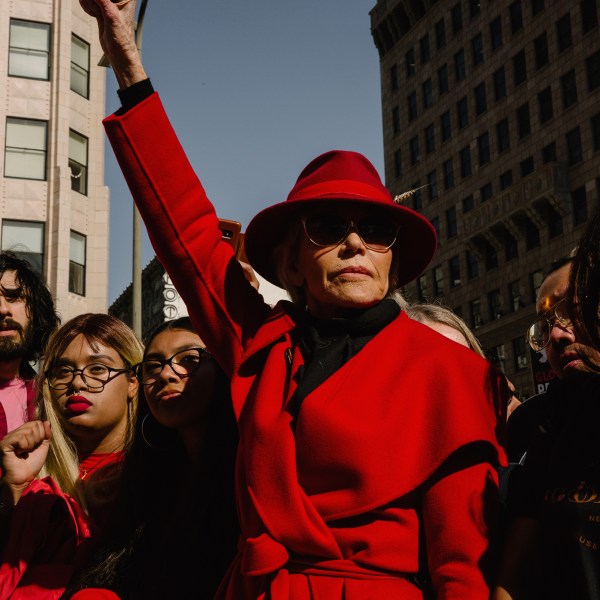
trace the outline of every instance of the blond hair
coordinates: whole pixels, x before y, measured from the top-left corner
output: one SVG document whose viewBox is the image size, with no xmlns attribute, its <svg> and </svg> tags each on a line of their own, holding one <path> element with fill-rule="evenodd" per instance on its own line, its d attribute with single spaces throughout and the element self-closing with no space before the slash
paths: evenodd
<svg viewBox="0 0 600 600">
<path fill-rule="evenodd" d="M 38 396 L 37 401 L 39 419 L 49 421 L 52 429 L 52 438 L 46 462 L 38 477 L 51 476 L 65 493 L 72 495 L 85 507 L 87 503 L 79 484 L 79 459 L 77 447 L 74 441 L 66 430 L 58 410 L 52 399 L 46 377 L 46 373 L 62 355 L 68 346 L 77 336 L 82 335 L 93 349 L 96 344 L 102 344 L 116 350 L 128 368 L 141 361 L 143 356 L 143 346 L 135 334 L 125 323 L 110 315 L 99 313 L 87 313 L 71 319 L 53 334 L 47 345 L 42 367 L 37 379 Z M 123 448 L 128 448 L 133 438 L 135 422 L 137 414 L 137 395 L 128 405 L 128 423 Z"/>
</svg>

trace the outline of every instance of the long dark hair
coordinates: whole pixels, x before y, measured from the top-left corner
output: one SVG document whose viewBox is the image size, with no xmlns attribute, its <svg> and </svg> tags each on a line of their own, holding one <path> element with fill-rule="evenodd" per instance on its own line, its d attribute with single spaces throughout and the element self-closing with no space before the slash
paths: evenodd
<svg viewBox="0 0 600 600">
<path fill-rule="evenodd" d="M 568 294 L 572 319 L 577 329 L 589 344 L 600 351 L 600 320 L 598 314 L 600 303 L 600 206 L 597 206 L 594 214 L 582 236 L 572 264 Z M 600 365 L 594 364 L 595 369 L 600 371 Z"/>
<path fill-rule="evenodd" d="M 239 529 L 236 514 L 234 492 L 234 469 L 237 435 L 229 391 L 229 381 L 216 364 L 217 374 L 208 416 L 209 423 L 199 469 L 186 481 L 187 457 L 179 436 L 152 420 L 144 394 L 140 393 L 137 424 L 134 441 L 125 461 L 121 491 L 110 526 L 88 565 L 63 596 L 67 598 L 77 590 L 89 587 L 99 587 L 113 590 L 122 598 L 148 598 L 185 597 L 192 588 L 196 598 L 212 598 L 234 555 Z M 186 317 L 161 324 L 149 337 L 147 345 L 160 333 L 167 330 L 185 330 L 195 332 L 190 320 Z M 152 422 L 151 439 L 148 430 L 148 422 Z"/>
</svg>

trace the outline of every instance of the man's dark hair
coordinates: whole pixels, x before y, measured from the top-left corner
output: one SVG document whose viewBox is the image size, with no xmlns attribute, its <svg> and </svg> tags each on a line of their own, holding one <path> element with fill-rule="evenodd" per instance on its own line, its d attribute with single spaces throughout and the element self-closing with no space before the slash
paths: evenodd
<svg viewBox="0 0 600 600">
<path fill-rule="evenodd" d="M 14 252 L 4 251 L 0 253 L 0 276 L 7 271 L 15 271 L 17 284 L 22 287 L 25 298 L 27 313 L 30 320 L 30 331 L 27 337 L 28 342 L 26 351 L 22 362 L 26 363 L 38 360 L 42 354 L 49 336 L 60 324 L 60 319 L 56 313 L 53 298 L 41 274 L 36 271 L 27 260 L 19 258 Z"/>
</svg>

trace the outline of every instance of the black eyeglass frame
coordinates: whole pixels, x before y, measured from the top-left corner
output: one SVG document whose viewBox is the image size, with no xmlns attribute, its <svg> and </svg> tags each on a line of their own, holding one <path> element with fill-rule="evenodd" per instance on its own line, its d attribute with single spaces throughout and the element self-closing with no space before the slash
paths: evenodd
<svg viewBox="0 0 600 600">
<path fill-rule="evenodd" d="M 68 389 L 72 384 L 77 374 L 79 374 L 82 380 L 88 389 L 96 391 L 100 391 L 111 381 L 121 374 L 131 372 L 132 369 L 127 367 L 123 368 L 116 368 L 110 367 L 101 363 L 92 363 L 80 369 L 73 368 L 66 365 L 62 366 L 71 372 L 71 379 L 67 382 L 58 386 L 51 384 L 51 374 L 56 365 L 43 373 L 45 377 L 49 387 L 54 390 L 60 391 Z M 100 366 L 108 371 L 108 375 L 106 380 L 99 379 L 90 375 L 85 375 L 85 369 Z M 89 380 L 96 382 L 103 384 L 96 386 L 90 385 Z"/>
<path fill-rule="evenodd" d="M 310 242 L 319 247 L 336 247 L 344 242 L 352 231 L 356 232 L 365 247 L 375 252 L 383 253 L 388 251 L 394 245 L 397 240 L 400 229 L 399 225 L 395 224 L 395 231 L 392 242 L 384 247 L 378 248 L 374 247 L 364 239 L 360 231 L 360 222 L 372 218 L 367 216 L 363 217 L 356 220 L 352 219 L 346 219 L 343 217 L 332 214 L 318 214 L 301 217 L 304 233 Z M 314 218 L 322 217 L 324 216 L 335 217 L 342 221 L 346 221 L 346 231 L 338 241 L 330 243 L 320 243 L 314 240 L 309 233 L 307 227 L 307 221 Z"/>
<path fill-rule="evenodd" d="M 167 364 L 180 378 L 187 378 L 197 371 L 201 364 L 203 359 L 212 357 L 212 354 L 205 347 L 193 347 L 180 350 L 167 359 L 155 358 L 146 359 L 133 366 L 132 370 L 136 376 L 141 385 L 146 386 L 154 385 Z M 182 374 L 177 367 L 180 363 L 172 363 L 173 359 L 179 355 L 191 351 L 197 351 L 199 360 L 195 367 L 190 371 Z M 160 363 L 161 368 L 152 381 L 148 382 L 144 382 L 143 371 L 144 364 L 151 363 Z"/>
</svg>

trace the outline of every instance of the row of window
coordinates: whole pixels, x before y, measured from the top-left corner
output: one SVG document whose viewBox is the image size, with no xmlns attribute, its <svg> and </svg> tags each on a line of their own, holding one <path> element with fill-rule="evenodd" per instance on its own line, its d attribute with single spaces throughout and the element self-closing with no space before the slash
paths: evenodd
<svg viewBox="0 0 600 600">
<path fill-rule="evenodd" d="M 505 67 L 501 67 L 493 73 L 490 85 L 483 81 L 473 88 L 472 109 L 476 117 L 488 111 L 488 99 L 490 93 L 496 103 L 507 96 Z M 559 78 L 563 109 L 569 108 L 578 101 L 576 73 L 573 68 Z M 588 91 L 592 92 L 600 87 L 600 51 L 588 57 L 585 62 Z M 544 124 L 554 117 L 551 85 L 537 94 L 539 123 Z M 513 76 L 515 87 L 526 81 L 527 74 L 525 54 L 523 50 L 513 57 Z M 467 126 L 469 122 L 469 103 L 466 95 L 456 103 L 456 123 L 459 130 Z M 422 85 L 422 104 L 424 109 L 432 106 L 434 102 L 433 82 L 428 78 Z M 418 116 L 418 105 L 417 92 L 413 91 L 407 97 L 407 121 L 414 121 Z M 438 71 L 437 78 L 438 96 L 442 95 L 448 91 L 448 67 L 444 65 Z M 397 105 L 391 109 L 392 132 L 395 136 L 401 133 L 401 108 Z M 442 142 L 451 137 L 451 125 L 450 112 L 448 109 L 440 118 L 442 130 Z M 530 131 L 529 116 L 529 108 L 523 116 L 529 128 L 525 135 Z"/>
<path fill-rule="evenodd" d="M 51 24 L 39 22 L 10 19 L 8 76 L 43 80 L 50 80 L 51 52 Z M 71 39 L 71 62 L 70 85 L 71 90 L 86 98 L 89 98 L 90 63 L 90 45 L 76 35 L 72 34 Z"/>
<path fill-rule="evenodd" d="M 5 218 L 2 222 L 2 228 L 1 251 L 13 251 L 17 256 L 28 261 L 38 273 L 43 273 L 44 265 L 44 249 L 45 241 L 44 228 L 45 224 L 41 222 L 9 220 Z M 86 266 L 86 236 L 72 230 L 70 230 L 69 278 L 69 291 L 76 294 L 85 296 Z"/>
<path fill-rule="evenodd" d="M 47 137 L 48 121 L 7 117 L 6 124 L 6 139 L 4 169 L 4 177 L 40 180 L 46 180 L 47 174 L 47 150 L 48 142 Z M 73 130 L 69 130 L 69 151 L 68 156 L 71 175 L 71 189 L 87 196 L 88 170 L 88 139 Z"/>
</svg>

